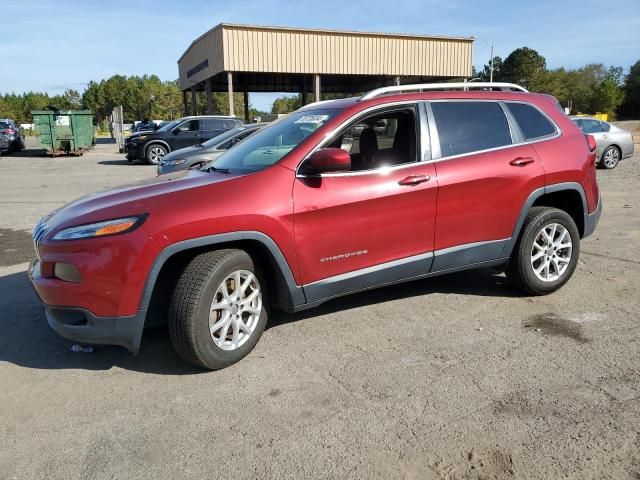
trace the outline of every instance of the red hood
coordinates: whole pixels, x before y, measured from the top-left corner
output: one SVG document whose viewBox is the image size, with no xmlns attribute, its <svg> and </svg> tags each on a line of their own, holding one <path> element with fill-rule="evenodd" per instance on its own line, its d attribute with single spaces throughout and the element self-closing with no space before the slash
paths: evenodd
<svg viewBox="0 0 640 480">
<path fill-rule="evenodd" d="M 45 218 L 50 230 L 71 226 L 136 214 L 148 213 L 155 208 L 161 208 L 163 202 L 171 200 L 158 198 L 188 189 L 192 189 L 235 178 L 239 175 L 203 172 L 195 170 L 188 170 L 167 175 L 163 175 L 131 184 L 121 186 L 91 194 L 82 197 L 65 205 Z"/>
</svg>

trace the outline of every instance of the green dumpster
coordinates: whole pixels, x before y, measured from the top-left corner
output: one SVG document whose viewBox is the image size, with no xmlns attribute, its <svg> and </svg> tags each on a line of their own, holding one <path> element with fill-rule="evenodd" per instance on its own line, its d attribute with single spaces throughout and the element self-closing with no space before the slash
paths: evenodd
<svg viewBox="0 0 640 480">
<path fill-rule="evenodd" d="M 92 148 L 94 144 L 94 135 L 93 118 L 91 110 L 70 110 L 66 111 L 56 110 L 39 110 L 31 112 L 38 143 L 40 147 L 44 148 L 49 155 L 70 154 L 81 155 L 88 149 Z"/>
</svg>

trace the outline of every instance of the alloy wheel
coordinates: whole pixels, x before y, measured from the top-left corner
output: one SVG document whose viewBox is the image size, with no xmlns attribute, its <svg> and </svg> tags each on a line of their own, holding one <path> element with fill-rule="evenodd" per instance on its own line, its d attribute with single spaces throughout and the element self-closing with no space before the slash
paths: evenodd
<svg viewBox="0 0 640 480">
<path fill-rule="evenodd" d="M 551 223 L 543 227 L 537 234 L 532 246 L 530 259 L 533 270 L 536 277 L 545 282 L 550 282 L 558 280 L 566 271 L 571 261 L 572 250 L 572 240 L 569 231 L 562 225 L 558 223 Z"/>
<path fill-rule="evenodd" d="M 261 289 L 257 278 L 252 272 L 245 270 L 238 270 L 228 275 L 217 288 L 210 308 L 209 321 L 209 329 L 212 340 L 220 348 L 228 351 L 237 349 L 247 342 L 257 326 L 263 307 Z"/>
<path fill-rule="evenodd" d="M 164 158 L 166 154 L 165 150 L 161 147 L 151 147 L 150 151 L 150 155 L 149 155 L 152 162 L 157 163 L 158 163 Z"/>
<path fill-rule="evenodd" d="M 605 152 L 603 162 L 606 167 L 610 169 L 615 167 L 618 163 L 620 154 L 617 148 L 610 148 Z"/>
</svg>

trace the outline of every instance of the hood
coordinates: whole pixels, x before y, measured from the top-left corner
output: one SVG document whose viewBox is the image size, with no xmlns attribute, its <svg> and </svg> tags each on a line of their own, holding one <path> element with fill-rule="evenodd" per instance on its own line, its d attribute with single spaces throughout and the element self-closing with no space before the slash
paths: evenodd
<svg viewBox="0 0 640 480">
<path fill-rule="evenodd" d="M 166 160 L 172 160 L 182 158 L 186 158 L 195 155 L 207 152 L 213 150 L 210 148 L 205 148 L 201 146 L 196 145 L 192 146 L 175 150 L 167 154 L 164 158 Z"/>
<path fill-rule="evenodd" d="M 154 209 L 160 208 L 161 198 L 183 190 L 197 188 L 203 186 L 236 178 L 238 175 L 190 170 L 159 176 L 142 181 L 87 195 L 67 204 L 58 210 L 45 217 L 51 231 L 61 226 L 65 227 L 131 215 L 147 213 Z"/>
</svg>

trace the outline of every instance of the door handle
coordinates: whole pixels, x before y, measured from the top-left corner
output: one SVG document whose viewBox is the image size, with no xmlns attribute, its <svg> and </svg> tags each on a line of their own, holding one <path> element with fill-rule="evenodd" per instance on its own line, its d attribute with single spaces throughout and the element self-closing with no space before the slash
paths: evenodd
<svg viewBox="0 0 640 480">
<path fill-rule="evenodd" d="M 430 180 L 430 176 L 426 175 L 411 175 L 403 179 L 398 182 L 400 185 L 407 186 L 413 186 L 426 182 Z"/>
<path fill-rule="evenodd" d="M 529 157 L 518 157 L 510 162 L 509 161 L 510 165 L 515 166 L 522 167 L 534 162 L 535 161 L 533 158 Z"/>
</svg>

